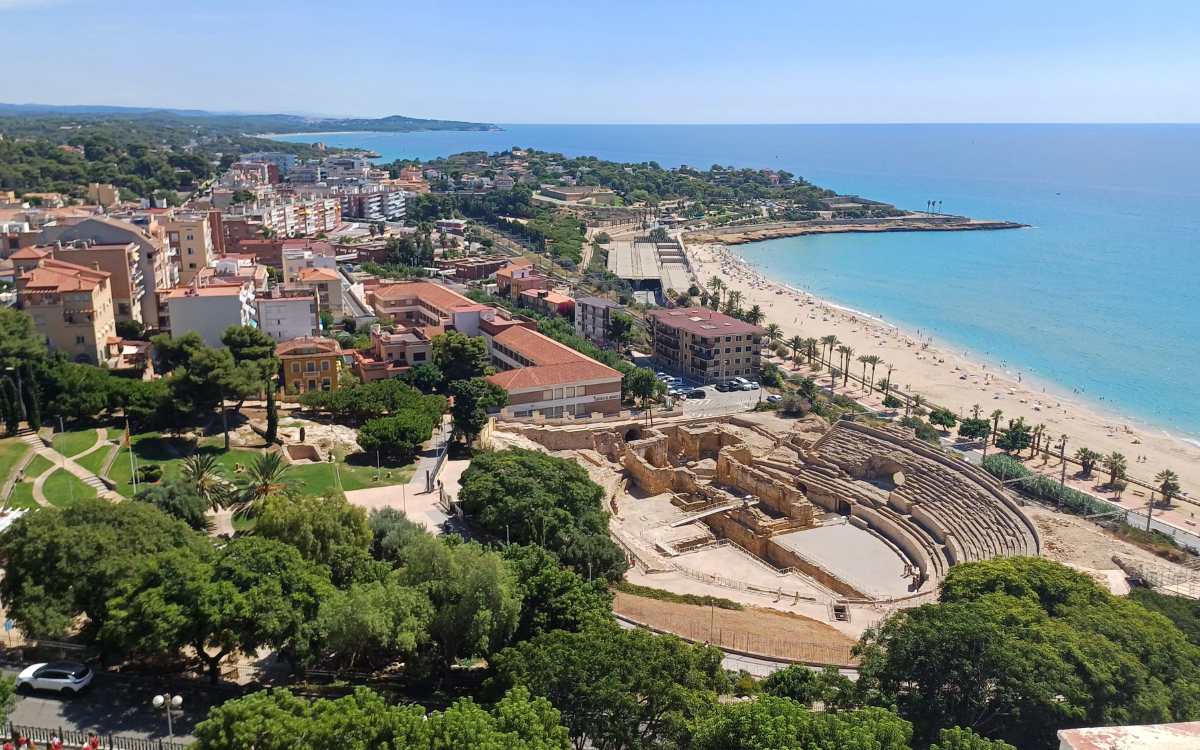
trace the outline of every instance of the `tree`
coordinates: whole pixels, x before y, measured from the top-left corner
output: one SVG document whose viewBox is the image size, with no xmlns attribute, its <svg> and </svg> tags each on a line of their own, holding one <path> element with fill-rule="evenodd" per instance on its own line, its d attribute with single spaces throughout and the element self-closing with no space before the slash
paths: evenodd
<svg viewBox="0 0 1200 750">
<path fill-rule="evenodd" d="M 535 543 L 553 552 L 580 574 L 619 580 L 628 567 L 623 551 L 612 541 L 608 531 L 608 517 L 602 505 L 604 491 L 591 480 L 584 469 L 574 462 L 550 456 L 541 452 L 514 448 L 475 457 L 461 479 L 462 486 L 458 498 L 464 512 L 471 515 L 492 534 L 523 544 Z"/>
<path fill-rule="evenodd" d="M 507 403 L 508 395 L 506 390 L 482 377 L 451 382 L 448 390 L 454 401 L 451 411 L 455 438 L 464 437 L 469 447 L 482 431 L 488 421 L 487 408 L 503 408 Z"/>
<path fill-rule="evenodd" d="M 781 341 L 783 332 L 781 326 L 775 323 L 771 323 L 765 326 L 765 330 L 769 338 L 772 342 Z"/>
<path fill-rule="evenodd" d="M 276 346 L 276 341 L 256 327 L 249 325 L 232 325 L 221 334 L 221 342 L 228 348 L 237 364 L 245 361 L 260 362 L 264 360 L 273 360 Z M 274 372 L 264 372 L 264 376 L 269 376 Z"/>
<path fill-rule="evenodd" d="M 1033 434 L 1031 429 L 1025 422 L 1023 417 L 1016 420 L 1010 420 L 1007 428 L 1002 430 L 995 440 L 995 445 L 1007 453 L 1018 453 L 1032 444 Z"/>
<path fill-rule="evenodd" d="M 503 555 L 516 574 L 522 603 L 519 623 L 513 637 L 514 642 L 524 641 L 547 632 L 558 630 L 578 631 L 589 625 L 612 622 L 612 593 L 608 591 L 606 579 L 600 578 L 587 582 L 583 576 L 560 565 L 557 556 L 537 545 L 511 544 L 505 548 Z"/>
<path fill-rule="evenodd" d="M 999 437 L 998 428 L 998 424 L 1003 415 L 1002 410 L 996 409 L 991 413 L 992 425 L 993 444 L 995 444 Z"/>
<path fill-rule="evenodd" d="M 507 643 L 517 627 L 521 606 L 520 594 L 515 573 L 500 555 L 473 542 L 462 544 L 436 538 L 426 533 L 413 538 L 401 551 L 402 569 L 401 582 L 427 591 L 434 610 L 429 626 L 430 635 L 438 647 L 440 663 L 447 668 L 460 658 L 488 657 Z"/>
<path fill-rule="evenodd" d="M 1110 476 L 1109 486 L 1114 486 L 1117 481 L 1124 478 L 1127 467 L 1127 460 L 1123 455 L 1115 451 L 1101 459 L 1103 466 Z"/>
<path fill-rule="evenodd" d="M 1102 457 L 1100 454 L 1085 447 L 1080 447 L 1076 452 L 1074 457 L 1081 465 L 1081 472 L 1085 478 L 1090 477 L 1094 468 L 1100 461 Z"/>
<path fill-rule="evenodd" d="M 450 331 L 446 333 L 434 336 L 432 340 L 433 362 L 441 371 L 443 382 L 447 384 L 460 380 L 465 380 L 490 374 L 495 371 L 488 366 L 488 353 L 486 341 L 482 336 L 473 339 L 458 331 Z"/>
<path fill-rule="evenodd" d="M 353 546 L 366 550 L 373 538 L 364 510 L 347 502 L 340 493 L 330 498 L 274 496 L 268 498 L 256 519 L 255 535 L 285 543 L 297 549 L 305 560 L 317 564 L 325 565 L 329 563 L 336 548 L 340 546 Z"/>
<path fill-rule="evenodd" d="M 144 503 L 114 503 L 102 498 L 79 499 L 66 508 L 46 508 L 18 519 L 0 539 L 0 556 L 6 561 L 4 578 L 0 579 L 0 597 L 8 614 L 29 637 L 54 639 L 78 628 L 78 639 L 84 643 L 97 643 L 97 632 L 110 615 L 109 601 L 119 584 L 133 575 L 143 564 L 145 558 L 192 543 L 196 536 L 187 525 Z"/>
<path fill-rule="evenodd" d="M 180 479 L 159 484 L 143 483 L 134 495 L 134 500 L 153 505 L 166 514 L 182 521 L 195 531 L 207 531 L 212 525 L 206 513 L 208 506 L 207 502 L 195 492 L 194 487 Z"/>
<path fill-rule="evenodd" d="M 0 306 L 0 367 L 13 373 L 17 394 L 16 403 L 22 419 L 26 417 L 24 403 L 24 386 L 20 371 L 22 365 L 41 358 L 46 352 L 45 338 L 37 332 L 33 319 L 29 314 L 11 307 Z M 9 429 L 15 433 L 15 426 Z"/>
<path fill-rule="evenodd" d="M 689 722 L 702 717 L 717 705 L 717 699 L 730 685 L 721 664 L 724 655 L 717 648 L 688 644 L 672 635 L 655 635 L 644 629 L 623 630 L 613 625 L 577 632 L 553 631 L 504 650 L 491 659 L 494 674 L 489 687 L 494 691 L 520 686 L 549 700 L 562 714 L 576 750 L 590 747 L 599 750 L 626 750 L 657 746 Z"/>
<path fill-rule="evenodd" d="M 1169 507 L 1173 498 L 1180 492 L 1180 485 L 1178 481 L 1178 476 L 1172 470 L 1161 470 L 1155 477 L 1155 481 L 1159 483 L 1159 489 L 1162 496 L 1162 506 Z"/>
<path fill-rule="evenodd" d="M 930 750 L 1018 750 L 1013 746 L 1001 740 L 990 740 L 976 734 L 969 729 L 963 729 L 957 727 L 950 729 L 942 729 L 939 734 L 939 742 L 931 745 Z"/>
<path fill-rule="evenodd" d="M 605 328 L 605 335 L 616 344 L 619 350 L 627 347 L 632 339 L 634 327 L 634 321 L 633 317 L 623 312 L 613 311 L 610 315 Z"/>
<path fill-rule="evenodd" d="M 743 314 L 743 320 L 751 325 L 759 325 L 765 317 L 765 314 L 759 305 L 755 304 Z"/>
<path fill-rule="evenodd" d="M 280 454 L 272 452 L 257 456 L 250 462 L 231 503 L 235 517 L 253 518 L 262 510 L 269 498 L 276 496 L 295 497 L 304 484 L 303 480 L 289 476 L 290 465 L 284 463 Z"/>
<path fill-rule="evenodd" d="M 653 371 L 642 368 L 637 368 L 624 377 L 628 381 L 628 392 L 634 397 L 640 400 L 643 409 L 648 409 L 650 404 L 662 396 L 667 390 L 665 383 L 659 379 Z M 652 423 L 652 411 L 650 411 L 650 418 Z"/>
<path fill-rule="evenodd" d="M 225 476 L 223 468 L 212 453 L 200 453 L 184 458 L 181 468 L 181 481 L 191 489 L 193 493 L 203 500 L 206 510 L 220 510 L 228 505 L 235 486 L 231 484 Z"/>
<path fill-rule="evenodd" d="M 264 435 L 264 439 L 268 444 L 272 444 L 276 442 L 278 438 L 278 430 L 279 418 L 278 409 L 275 398 L 276 385 L 274 377 L 268 377 L 265 382 L 266 400 L 266 429 Z"/>
<path fill-rule="evenodd" d="M 324 634 L 327 645 L 343 665 L 352 668 L 363 663 L 378 668 L 415 653 L 420 646 L 428 641 L 428 627 L 433 615 L 432 606 L 427 595 L 417 589 L 404 586 L 391 577 L 387 580 L 354 585 L 347 590 L 334 593 L 322 602 L 318 617 L 318 629 Z"/>
<path fill-rule="evenodd" d="M 690 747 L 696 750 L 752 750 L 760 748 L 803 748 L 807 750 L 867 750 L 908 750 L 913 725 L 882 708 L 869 708 L 849 713 L 825 713 L 808 711 L 800 704 L 790 699 L 767 696 L 750 702 L 719 705 L 696 724 Z"/>
<path fill-rule="evenodd" d="M 119 586 L 113 602 L 113 614 L 102 632 L 107 642 L 118 644 L 125 653 L 172 656 L 189 647 L 207 665 L 211 683 L 219 682 L 221 661 L 233 654 L 254 655 L 260 648 L 271 647 L 292 655 L 311 655 L 312 622 L 316 620 L 320 600 L 333 589 L 325 576 L 307 564 L 294 547 L 269 539 L 246 537 L 212 545 L 171 551 L 148 558 L 138 572 Z"/>
<path fill-rule="evenodd" d="M 957 418 L 953 412 L 948 409 L 943 408 L 933 409 L 928 418 L 931 424 L 945 428 L 947 430 L 954 428 L 957 423 Z"/>
<path fill-rule="evenodd" d="M 714 307 L 719 307 L 720 303 L 721 293 L 725 286 L 724 282 L 719 277 L 714 275 L 707 281 L 707 286 L 711 291 L 716 300 L 716 303 Z"/>
<path fill-rule="evenodd" d="M 357 432 L 357 442 L 364 451 L 372 452 L 377 451 L 396 457 L 410 457 L 423 443 L 431 438 L 435 426 L 433 421 L 427 414 L 414 410 L 405 410 L 396 415 L 369 420 Z"/>
<path fill-rule="evenodd" d="M 6 434 L 10 436 L 17 434 L 21 420 L 19 398 L 15 384 L 11 378 L 5 377 L 0 383 L 0 397 L 6 429 Z"/>
<path fill-rule="evenodd" d="M 85 420 L 97 417 L 109 406 L 110 392 L 113 387 L 109 373 L 99 368 L 70 362 L 65 353 L 60 350 L 52 353 L 34 366 L 32 379 L 36 380 L 47 415 L 69 419 Z"/>
<path fill-rule="evenodd" d="M 40 405 L 41 395 L 39 386 L 32 376 L 32 368 L 30 363 L 25 363 L 17 369 L 20 376 L 20 380 L 25 383 L 23 405 L 25 409 L 26 421 L 30 429 L 36 431 L 41 429 L 42 425 L 41 409 Z"/>
<path fill-rule="evenodd" d="M 991 429 L 990 423 L 984 419 L 972 417 L 968 418 L 962 420 L 958 427 L 958 435 L 965 438 L 972 439 L 986 439 L 990 433 Z M 931 423 L 934 417 L 931 415 Z"/>
<path fill-rule="evenodd" d="M 432 393 L 442 383 L 442 373 L 434 363 L 425 363 L 411 368 L 403 374 L 402 379 L 416 389 L 426 394 Z"/>
<path fill-rule="evenodd" d="M 189 331 L 178 337 L 174 337 L 166 333 L 156 335 L 151 338 L 153 349 L 158 361 L 157 371 L 161 373 L 170 373 L 180 367 L 186 366 L 196 353 L 207 348 L 206 344 L 200 334 L 194 331 Z"/>
</svg>

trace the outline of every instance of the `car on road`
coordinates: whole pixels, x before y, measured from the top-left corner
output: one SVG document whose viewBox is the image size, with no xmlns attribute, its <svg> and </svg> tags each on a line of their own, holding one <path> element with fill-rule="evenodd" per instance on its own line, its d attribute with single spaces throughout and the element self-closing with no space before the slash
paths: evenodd
<svg viewBox="0 0 1200 750">
<path fill-rule="evenodd" d="M 735 385 L 730 383 L 726 383 L 722 382 L 724 383 L 719 383 L 714 386 L 718 392 L 726 393 L 731 391 L 735 389 Z"/>
<path fill-rule="evenodd" d="M 16 690 L 38 690 L 55 691 L 65 695 L 73 695 L 82 691 L 92 683 L 93 673 L 86 665 L 72 662 L 58 661 L 56 662 L 38 663 L 25 668 L 16 679 Z"/>
<path fill-rule="evenodd" d="M 702 399 L 707 397 L 707 393 L 703 389 L 697 388 L 690 391 L 687 396 L 688 399 Z"/>
<path fill-rule="evenodd" d="M 782 396 L 778 394 L 772 394 L 767 397 L 767 401 L 771 403 L 776 403 L 782 401 Z"/>
</svg>

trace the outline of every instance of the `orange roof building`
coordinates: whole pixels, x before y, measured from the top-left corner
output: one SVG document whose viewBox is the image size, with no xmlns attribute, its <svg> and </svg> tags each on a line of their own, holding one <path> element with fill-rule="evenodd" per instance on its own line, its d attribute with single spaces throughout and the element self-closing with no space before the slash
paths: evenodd
<svg viewBox="0 0 1200 750">
<path fill-rule="evenodd" d="M 488 341 L 492 362 L 500 371 L 488 377 L 489 381 L 509 392 L 509 402 L 503 413 L 518 418 L 540 415 L 546 418 L 589 417 L 594 414 L 611 415 L 619 412 L 622 374 L 538 332 L 519 325 L 509 325 L 493 335 L 481 327 Z"/>
<path fill-rule="evenodd" d="M 37 259 L 27 258 L 17 260 L 19 272 L 15 279 L 17 290 L 17 307 L 31 314 L 36 329 L 46 340 L 49 347 L 66 351 L 74 362 L 95 365 L 109 358 L 108 338 L 115 335 L 115 317 L 110 273 L 43 256 Z M 35 249 L 29 248 L 13 255 L 26 254 Z"/>
<path fill-rule="evenodd" d="M 391 319 L 401 326 L 444 326 L 450 324 L 450 310 L 456 307 L 475 304 L 472 300 L 446 286 L 424 281 L 400 283 L 378 288 L 368 293 L 367 303 L 374 307 L 377 315 Z"/>
</svg>

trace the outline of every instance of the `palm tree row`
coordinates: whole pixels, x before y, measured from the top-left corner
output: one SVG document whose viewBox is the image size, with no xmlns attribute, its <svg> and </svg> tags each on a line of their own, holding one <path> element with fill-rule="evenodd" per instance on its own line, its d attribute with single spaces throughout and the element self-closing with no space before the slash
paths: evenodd
<svg viewBox="0 0 1200 750">
<path fill-rule="evenodd" d="M 195 454 L 184 459 L 181 469 L 182 480 L 202 499 L 211 510 L 232 509 L 237 518 L 255 518 L 272 497 L 295 497 L 305 482 L 287 475 L 291 467 L 283 461 L 281 454 L 272 452 L 255 456 L 248 466 L 240 485 L 230 482 L 226 476 L 223 468 L 212 454 Z"/>
</svg>

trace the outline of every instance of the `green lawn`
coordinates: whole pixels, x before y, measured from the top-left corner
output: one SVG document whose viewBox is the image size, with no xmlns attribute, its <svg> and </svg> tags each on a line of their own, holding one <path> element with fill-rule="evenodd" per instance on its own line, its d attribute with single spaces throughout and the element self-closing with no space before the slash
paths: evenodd
<svg viewBox="0 0 1200 750">
<path fill-rule="evenodd" d="M 99 475 L 103 466 L 105 460 L 112 450 L 114 450 L 113 446 L 106 446 L 96 450 L 81 458 L 76 459 L 76 463 L 95 474 Z"/>
<path fill-rule="evenodd" d="M 293 466 L 288 474 L 304 482 L 304 493 L 322 495 L 339 487 L 344 491 L 408 482 L 415 471 L 416 460 L 400 463 L 383 460 L 382 467 L 384 477 L 379 483 L 370 481 L 377 474 L 374 454 L 359 453 L 350 455 L 346 461 L 339 455 L 336 474 L 332 463 L 306 464 Z M 162 438 L 157 432 L 132 436 L 134 457 L 139 466 L 150 463 L 163 465 L 163 481 L 179 478 L 182 461 L 170 450 L 173 445 L 179 456 L 188 455 L 193 447 L 184 440 L 173 438 Z M 211 436 L 203 439 L 196 452 L 213 454 L 230 479 L 237 482 L 240 477 L 235 465 L 248 466 L 260 452 L 256 450 L 234 449 L 227 452 L 223 449 L 223 436 Z M 124 496 L 132 498 L 133 490 L 128 449 L 122 448 L 108 475 L 117 485 L 117 491 Z"/>
<path fill-rule="evenodd" d="M 97 441 L 97 433 L 94 427 L 85 429 L 68 431 L 64 433 L 55 433 L 53 441 L 53 448 L 72 458 L 95 445 Z"/>
<path fill-rule="evenodd" d="M 1 484 L 10 472 L 30 450 L 30 446 L 19 437 L 0 439 L 0 482 Z"/>
<path fill-rule="evenodd" d="M 7 506 L 9 508 L 19 508 L 28 510 L 35 509 L 40 507 L 33 497 L 33 481 L 22 481 L 15 485 Z"/>
<path fill-rule="evenodd" d="M 74 500 L 95 497 L 96 491 L 91 487 L 85 484 L 72 474 L 62 469 L 56 469 L 46 480 L 43 486 L 43 492 L 50 503 L 58 507 L 63 507 L 70 504 Z"/>
<path fill-rule="evenodd" d="M 25 473 L 26 478 L 31 481 L 55 466 L 53 462 L 41 455 L 35 455 L 26 468 Z"/>
</svg>

